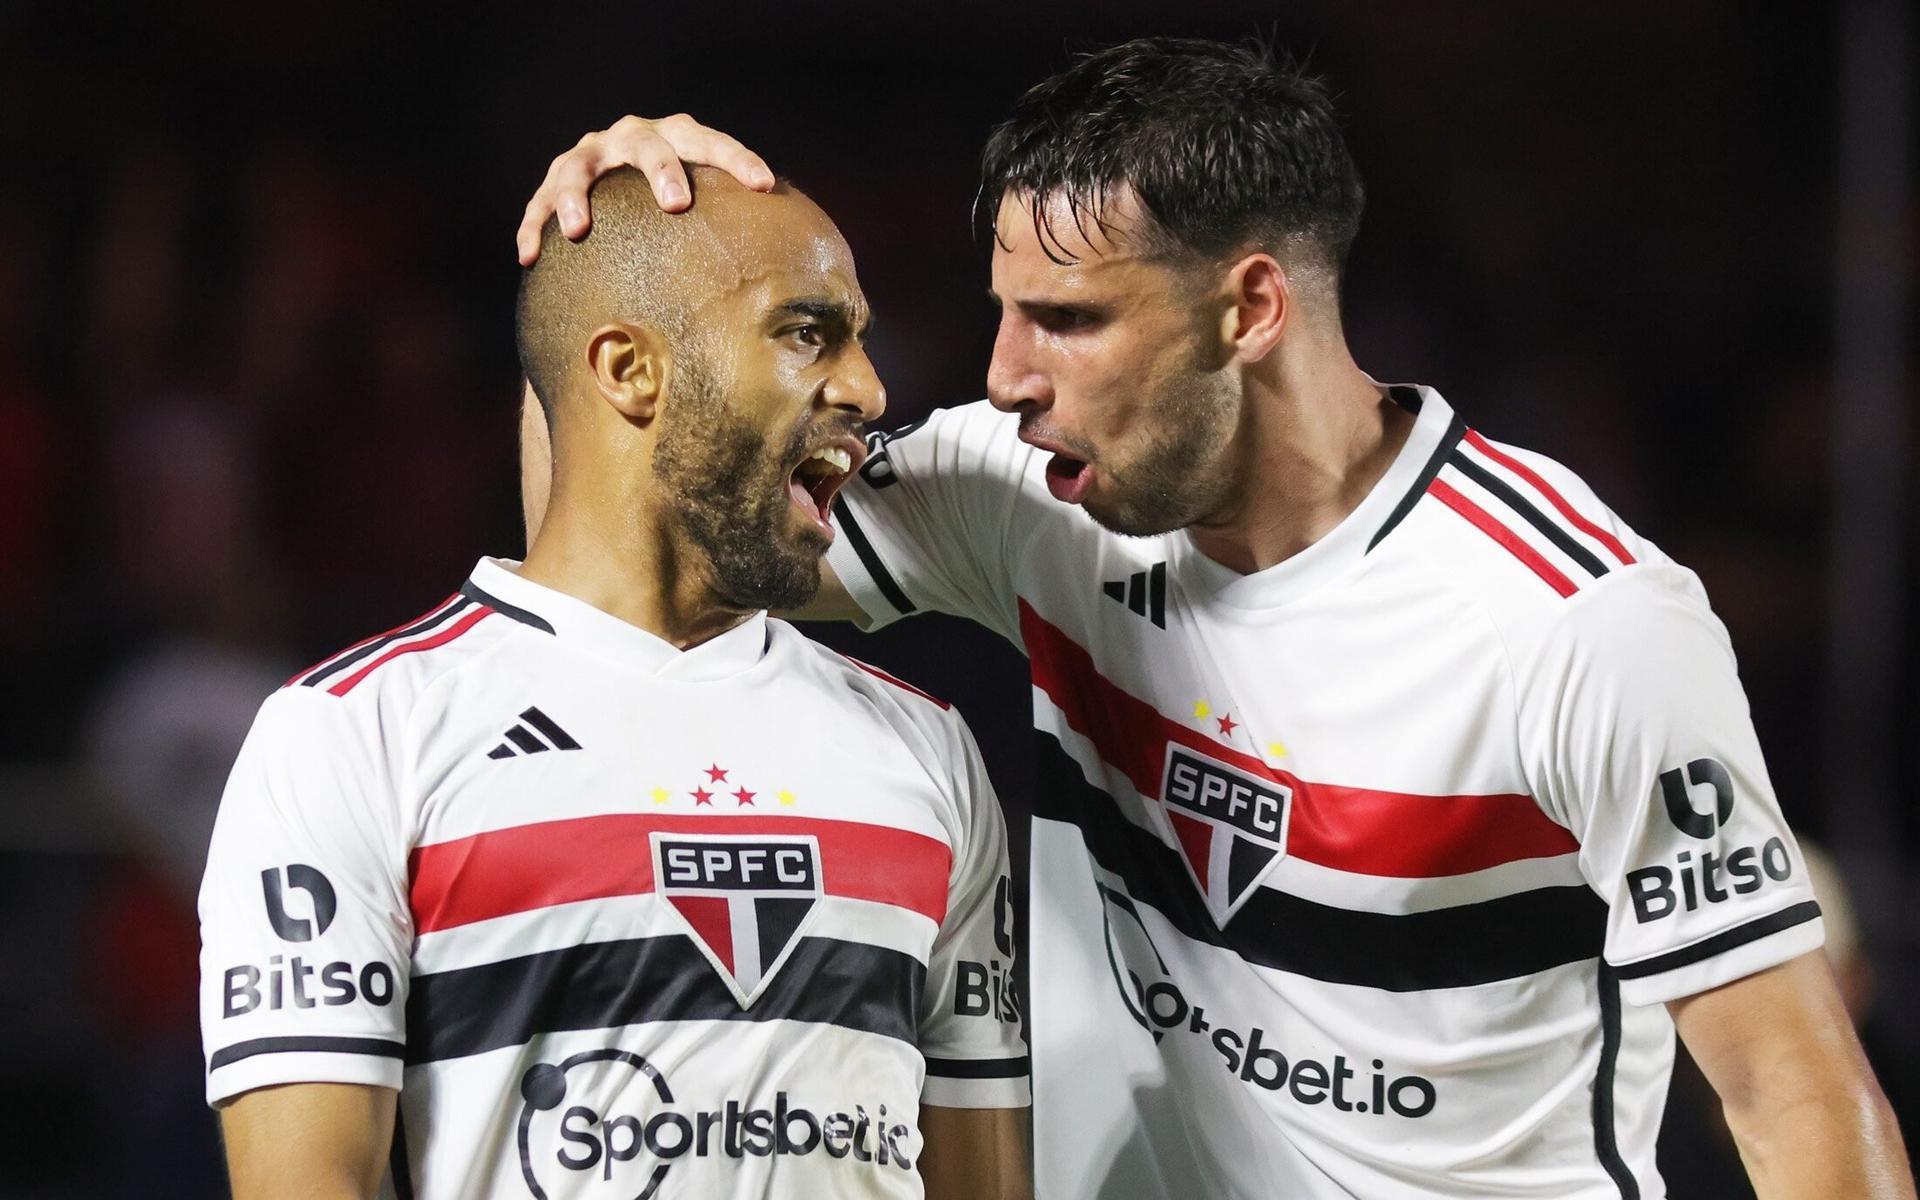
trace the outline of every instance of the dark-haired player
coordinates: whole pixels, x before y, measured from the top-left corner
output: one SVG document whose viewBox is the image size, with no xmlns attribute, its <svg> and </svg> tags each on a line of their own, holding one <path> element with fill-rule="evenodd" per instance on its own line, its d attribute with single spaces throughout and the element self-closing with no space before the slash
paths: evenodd
<svg viewBox="0 0 1920 1200">
<path fill-rule="evenodd" d="M 201 899 L 207 1090 L 222 1122 L 238 1197 L 369 1197 L 388 1169 L 400 1197 L 795 1197 L 1028 1196 L 1020 1147 L 1028 1085 L 1016 1014 L 991 987 L 1012 968 L 1003 825 L 970 736 L 948 705 L 811 643 L 764 612 L 804 604 L 818 587 L 832 494 L 865 454 L 853 431 L 882 410 L 884 394 L 861 345 L 868 313 L 845 241 L 820 209 L 789 188 L 760 196 L 718 176 L 701 181 L 698 211 L 669 220 L 634 173 L 602 182 L 600 227 L 579 246 L 554 235 L 523 282 L 517 321 L 523 365 L 546 404 L 554 451 L 552 500 L 524 565 L 486 558 L 457 592 L 422 618 L 306 670 L 265 703 L 224 795 Z"/>
<path fill-rule="evenodd" d="M 1819 912 L 1757 747 L 1728 640 L 1694 575 L 1632 531 L 1564 466 L 1478 434 L 1432 388 L 1378 384 L 1352 361 L 1338 316 L 1342 261 L 1362 214 L 1362 187 L 1322 86 L 1255 50 L 1155 38 L 1093 54 L 1030 91 L 987 144 L 981 197 L 1001 318 L 985 403 L 944 411 L 875 451 L 843 498 L 824 613 L 880 624 L 929 609 L 971 617 L 1020 645 L 1032 663 L 1039 760 L 1032 866 L 1037 1179 L 1046 1197 L 1655 1197 L 1665 1193 L 1653 1160 L 1676 1028 L 1717 1089 L 1763 1197 L 1913 1196 L 1900 1139 L 1822 958 Z M 655 131 L 632 126 L 557 161 L 555 177 L 578 181 L 586 159 L 662 154 Z M 558 199 L 581 229 L 585 189 L 566 183 L 535 196 L 536 215 Z"/>
</svg>

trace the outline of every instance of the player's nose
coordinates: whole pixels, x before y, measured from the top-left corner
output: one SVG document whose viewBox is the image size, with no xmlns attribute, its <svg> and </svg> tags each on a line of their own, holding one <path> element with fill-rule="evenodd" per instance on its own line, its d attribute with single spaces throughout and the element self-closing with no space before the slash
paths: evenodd
<svg viewBox="0 0 1920 1200">
<path fill-rule="evenodd" d="M 987 377 L 987 389 L 990 402 L 1004 412 L 1044 411 L 1053 404 L 1052 384 L 1032 354 L 1024 323 L 1003 316 L 997 332 Z"/>
<path fill-rule="evenodd" d="M 860 421 L 866 423 L 877 420 L 884 412 L 886 404 L 885 388 L 863 347 L 855 344 L 842 356 L 839 368 L 829 377 L 824 393 L 824 401 L 831 406 L 857 414 Z"/>
</svg>

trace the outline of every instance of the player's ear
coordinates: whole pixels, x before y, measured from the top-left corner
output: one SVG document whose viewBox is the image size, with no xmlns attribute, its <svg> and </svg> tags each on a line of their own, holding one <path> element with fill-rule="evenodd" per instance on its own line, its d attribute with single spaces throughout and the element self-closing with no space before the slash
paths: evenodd
<svg viewBox="0 0 1920 1200">
<path fill-rule="evenodd" d="M 644 425 L 653 420 L 668 383 L 672 366 L 672 352 L 664 337 L 648 327 L 616 321 L 596 329 L 587 342 L 588 365 L 598 393 L 613 408 L 630 421 Z"/>
<path fill-rule="evenodd" d="M 1271 255 L 1253 252 L 1236 263 L 1228 273 L 1227 290 L 1228 306 L 1222 318 L 1221 334 L 1235 356 L 1248 363 L 1260 361 L 1277 345 L 1291 311 L 1291 290 L 1285 270 Z"/>
</svg>

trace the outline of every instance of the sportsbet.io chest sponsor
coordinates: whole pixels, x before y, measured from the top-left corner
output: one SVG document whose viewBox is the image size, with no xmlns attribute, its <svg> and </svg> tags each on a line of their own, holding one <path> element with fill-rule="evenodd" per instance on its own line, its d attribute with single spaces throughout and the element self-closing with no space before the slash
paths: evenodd
<svg viewBox="0 0 1920 1200">
<path fill-rule="evenodd" d="M 1439 1102 L 1435 1083 L 1419 1075 L 1394 1073 L 1381 1057 L 1335 1054 L 1329 1060 L 1289 1055 L 1260 1025 L 1238 1028 L 1218 1022 L 1172 978 L 1130 899 L 1107 888 L 1101 887 L 1109 963 L 1122 1000 L 1135 1021 L 1159 1043 L 1168 1036 L 1200 1038 L 1217 1055 L 1224 1070 L 1242 1082 L 1304 1106 L 1328 1105 L 1340 1112 L 1375 1118 L 1419 1119 L 1431 1113 Z"/>
<path fill-rule="evenodd" d="M 688 1160 L 824 1156 L 855 1170 L 911 1173 L 914 1165 L 907 1152 L 914 1133 L 886 1103 L 843 1105 L 830 1110 L 808 1107 L 783 1090 L 766 1099 L 728 1099 L 713 1108 L 701 1108 L 678 1101 L 665 1075 L 642 1056 L 616 1047 L 579 1052 L 558 1063 L 536 1063 L 521 1076 L 517 1142 L 522 1179 L 535 1200 L 561 1195 L 651 1197 L 675 1194 L 662 1189 L 676 1166 Z"/>
</svg>

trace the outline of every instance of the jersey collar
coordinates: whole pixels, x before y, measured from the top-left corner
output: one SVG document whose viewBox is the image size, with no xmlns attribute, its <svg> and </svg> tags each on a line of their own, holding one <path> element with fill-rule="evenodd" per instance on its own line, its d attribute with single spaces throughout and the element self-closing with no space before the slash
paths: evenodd
<svg viewBox="0 0 1920 1200">
<path fill-rule="evenodd" d="M 517 573 L 517 560 L 482 558 L 461 592 L 513 619 L 614 664 L 664 678 L 695 682 L 727 678 L 755 666 L 770 647 L 767 614 L 759 611 L 728 631 L 684 651 L 651 633 L 600 610 L 572 596 L 534 582 Z"/>
<path fill-rule="evenodd" d="M 1425 386 L 1390 385 L 1389 397 L 1416 414 L 1416 423 L 1392 464 L 1365 498 L 1339 525 L 1315 543 L 1284 561 L 1246 576 L 1205 556 L 1184 532 L 1172 537 L 1172 568 L 1183 587 L 1231 609 L 1258 610 L 1282 605 L 1358 568 L 1368 554 L 1405 516 L 1424 493 L 1435 473 L 1464 431 L 1459 418 L 1437 391 Z"/>
</svg>

